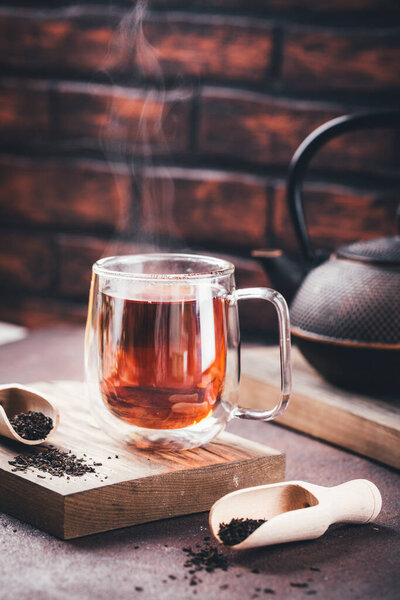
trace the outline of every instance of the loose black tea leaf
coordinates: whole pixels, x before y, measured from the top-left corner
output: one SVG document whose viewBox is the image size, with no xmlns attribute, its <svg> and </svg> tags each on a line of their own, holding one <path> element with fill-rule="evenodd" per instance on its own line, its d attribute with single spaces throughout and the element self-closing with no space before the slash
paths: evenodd
<svg viewBox="0 0 400 600">
<path fill-rule="evenodd" d="M 192 550 L 192 548 L 183 548 L 183 551 L 189 556 L 184 564 L 185 567 L 190 569 L 188 573 L 193 574 L 197 572 L 204 571 L 210 573 L 218 569 L 225 571 L 228 569 L 228 560 L 218 549 L 210 546 L 207 546 L 197 551 Z M 195 585 L 200 581 L 196 578 L 193 579 L 197 582 L 195 583 L 191 583 L 191 585 Z"/>
<path fill-rule="evenodd" d="M 53 447 L 45 448 L 40 451 L 29 454 L 15 456 L 13 461 L 7 461 L 14 467 L 13 471 L 27 472 L 30 469 L 36 469 L 54 476 L 60 477 L 67 476 L 79 477 L 87 473 L 95 473 L 95 469 L 92 465 L 88 465 L 83 458 L 77 458 L 73 453 L 61 451 Z"/>
<path fill-rule="evenodd" d="M 24 439 L 33 440 L 45 439 L 53 428 L 53 420 L 40 412 L 29 411 L 26 413 L 22 413 L 15 415 L 9 419 L 11 425 L 18 435 Z"/>
<path fill-rule="evenodd" d="M 228 524 L 224 523 L 221 523 L 219 529 L 218 534 L 221 540 L 225 545 L 232 546 L 238 544 L 244 540 L 261 525 L 267 521 L 264 519 L 254 519 L 234 518 Z"/>
</svg>

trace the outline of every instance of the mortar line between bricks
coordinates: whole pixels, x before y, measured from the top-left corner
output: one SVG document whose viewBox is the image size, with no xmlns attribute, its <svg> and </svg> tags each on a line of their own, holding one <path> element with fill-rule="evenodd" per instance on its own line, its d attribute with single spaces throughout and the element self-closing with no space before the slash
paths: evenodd
<svg viewBox="0 0 400 600">
<path fill-rule="evenodd" d="M 57 90 L 55 82 L 51 82 L 47 91 L 49 110 L 50 123 L 49 125 L 50 127 L 49 136 L 52 141 L 57 140 L 60 134 L 60 122 L 59 115 L 60 117 L 59 104 L 59 94 Z"/>
<path fill-rule="evenodd" d="M 59 244 L 57 238 L 56 232 L 51 232 L 51 235 L 49 237 L 49 244 L 52 251 L 52 260 L 51 279 L 49 289 L 58 290 L 60 286 L 61 274 L 61 256 Z"/>
<path fill-rule="evenodd" d="M 188 150 L 193 156 L 197 156 L 199 149 L 198 141 L 199 139 L 200 115 L 201 107 L 201 99 L 202 87 L 198 87 L 193 94 L 191 101 L 191 107 L 189 129 L 189 146 Z"/>
<path fill-rule="evenodd" d="M 274 226 L 275 219 L 276 201 L 276 194 L 275 189 L 272 185 L 268 184 L 266 187 L 266 196 L 267 200 L 266 207 L 266 217 L 267 221 L 266 234 L 266 240 L 267 244 L 270 243 L 274 248 L 276 245 L 276 234 Z"/>
<path fill-rule="evenodd" d="M 139 235 L 142 225 L 141 221 L 142 219 L 142 213 L 141 209 L 143 204 L 143 173 L 140 169 L 134 176 L 132 173 L 130 184 L 130 191 L 131 197 L 129 215 L 128 214 L 129 222 L 129 226 L 126 231 L 126 235 L 134 236 Z M 113 235 L 115 236 L 115 231 Z"/>
<path fill-rule="evenodd" d="M 232 92 L 232 98 L 244 94 L 253 94 L 261 100 L 270 99 L 279 102 L 307 103 L 311 105 L 319 105 L 327 107 L 334 107 L 343 111 L 356 109 L 361 110 L 376 107 L 396 108 L 400 101 L 400 92 L 391 90 L 389 95 L 387 90 L 379 91 L 367 90 L 360 92 L 352 90 L 341 90 L 337 92 L 329 89 L 321 89 L 314 92 L 307 90 L 299 90 L 287 84 L 283 87 L 276 88 L 276 81 L 261 80 L 255 83 L 245 80 L 225 80 L 209 78 L 202 78 L 202 89 L 206 92 Z M 92 87 L 103 86 L 106 93 L 114 88 L 121 88 L 122 92 L 144 92 L 149 85 L 161 95 L 166 92 L 173 92 L 178 90 L 195 88 L 199 80 L 189 76 L 184 76 L 184 83 L 179 79 L 166 77 L 163 81 L 152 79 L 141 79 L 139 84 L 131 81 L 117 73 L 112 73 L 113 81 L 111 85 L 109 77 L 102 77 L 101 73 L 80 73 L 63 70 L 51 71 L 42 70 L 38 72 L 32 69 L 10 68 L 0 63 L 0 85 L 23 85 L 24 89 L 29 89 L 31 83 L 38 83 L 44 86 L 54 85 L 57 92 L 63 94 L 56 86 L 74 84 L 85 86 L 84 91 L 90 92 Z M 88 79 L 90 75 L 98 79 Z"/>
<path fill-rule="evenodd" d="M 272 36 L 273 44 L 272 48 L 271 61 L 268 74 L 271 82 L 276 83 L 280 80 L 282 76 L 283 62 L 283 49 L 284 31 L 282 27 L 277 26 L 273 28 Z"/>
</svg>

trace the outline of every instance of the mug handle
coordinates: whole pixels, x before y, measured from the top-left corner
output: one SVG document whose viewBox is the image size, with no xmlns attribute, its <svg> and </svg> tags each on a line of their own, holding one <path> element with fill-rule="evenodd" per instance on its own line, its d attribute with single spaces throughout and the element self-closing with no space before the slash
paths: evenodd
<svg viewBox="0 0 400 600">
<path fill-rule="evenodd" d="M 286 408 L 290 400 L 292 384 L 291 367 L 291 354 L 290 321 L 289 312 L 287 304 L 283 296 L 277 291 L 267 288 L 247 288 L 234 291 L 231 295 L 234 301 L 248 299 L 263 299 L 273 304 L 276 310 L 279 324 L 280 346 L 281 395 L 279 403 L 271 410 L 248 409 L 246 408 L 236 407 L 234 415 L 242 418 L 269 421 L 281 415 Z"/>
</svg>

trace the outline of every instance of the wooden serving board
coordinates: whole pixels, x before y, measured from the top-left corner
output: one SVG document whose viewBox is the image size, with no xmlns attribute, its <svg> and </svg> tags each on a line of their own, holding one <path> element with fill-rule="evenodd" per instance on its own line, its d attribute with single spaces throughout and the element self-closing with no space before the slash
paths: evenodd
<svg viewBox="0 0 400 600">
<path fill-rule="evenodd" d="M 82 477 L 58 478 L 38 471 L 14 472 L 8 462 L 17 454 L 35 451 L 5 438 L 0 438 L 0 510 L 30 523 L 63 539 L 68 539 L 169 517 L 205 511 L 222 495 L 240 488 L 285 480 L 285 455 L 277 450 L 225 433 L 205 447 L 179 452 L 150 452 L 127 448 L 111 440 L 93 422 L 87 409 L 83 384 L 79 382 L 54 382 L 33 384 L 35 388 L 48 394 L 60 411 L 60 426 L 48 443 L 62 450 L 70 450 L 80 458 L 84 455 L 103 466 L 96 466 L 97 474 L 88 474 Z"/>
<path fill-rule="evenodd" d="M 355 394 L 335 387 L 324 380 L 304 359 L 297 348 L 293 348 L 293 395 L 288 408 L 284 414 L 277 422 L 359 453 L 394 467 L 400 468 L 400 399 L 386 399 Z M 279 400 L 280 388 L 279 350 L 275 347 L 249 346 L 242 351 L 242 363 L 241 406 L 263 408 L 274 404 Z"/>
</svg>

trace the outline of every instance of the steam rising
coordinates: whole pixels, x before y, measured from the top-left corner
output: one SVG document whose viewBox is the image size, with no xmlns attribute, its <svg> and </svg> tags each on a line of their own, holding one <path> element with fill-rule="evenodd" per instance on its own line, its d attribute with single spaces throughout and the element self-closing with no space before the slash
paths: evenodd
<svg viewBox="0 0 400 600">
<path fill-rule="evenodd" d="M 128 171 L 132 180 L 132 209 L 128 210 L 131 198 L 122 198 L 121 204 L 124 208 L 119 216 L 117 230 L 104 251 L 103 256 L 160 250 L 164 251 L 181 249 L 185 246 L 183 240 L 178 238 L 172 214 L 175 192 L 173 182 L 167 167 L 154 164 L 155 154 L 168 159 L 169 151 L 165 125 L 166 109 L 188 97 L 189 92 L 177 87 L 172 91 L 166 91 L 163 74 L 157 51 L 147 40 L 144 30 L 147 14 L 147 0 L 138 0 L 134 8 L 122 18 L 110 48 L 104 70 L 113 86 L 108 121 L 102 132 L 101 144 L 111 170 L 116 175 L 121 172 L 121 166 Z M 112 76 L 114 72 L 128 73 L 127 87 L 116 85 Z M 163 234 L 151 232 L 151 224 L 156 213 L 158 222 L 163 219 Z M 145 215 L 141 214 L 140 204 L 145 205 Z M 168 131 L 169 140 L 174 132 Z"/>
</svg>

